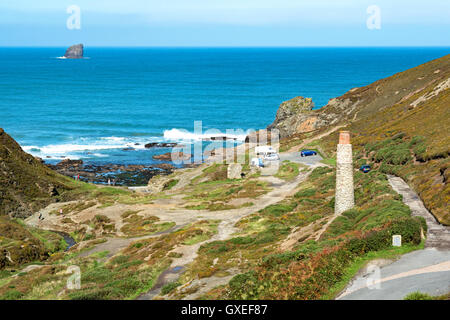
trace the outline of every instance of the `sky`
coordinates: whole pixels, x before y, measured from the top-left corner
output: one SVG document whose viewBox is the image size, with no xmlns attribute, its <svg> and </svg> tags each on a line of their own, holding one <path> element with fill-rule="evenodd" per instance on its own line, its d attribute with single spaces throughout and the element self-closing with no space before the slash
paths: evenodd
<svg viewBox="0 0 450 320">
<path fill-rule="evenodd" d="M 248 0 L 50 0 L 0 0 L 0 46 L 65 46 L 80 42 L 88 46 L 167 46 L 171 47 L 264 46 L 450 46 L 450 0 Z"/>
</svg>

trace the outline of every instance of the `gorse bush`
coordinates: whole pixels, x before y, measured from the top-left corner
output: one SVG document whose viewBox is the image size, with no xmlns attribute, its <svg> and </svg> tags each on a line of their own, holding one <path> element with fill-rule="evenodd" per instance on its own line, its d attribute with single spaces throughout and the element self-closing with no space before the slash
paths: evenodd
<svg viewBox="0 0 450 320">
<path fill-rule="evenodd" d="M 410 147 L 413 151 L 416 158 L 420 161 L 424 161 L 426 157 L 426 153 L 427 149 L 426 147 L 425 138 L 421 136 L 416 136 L 411 139 L 410 143 Z"/>
<path fill-rule="evenodd" d="M 405 135 L 400 133 L 389 139 L 384 140 L 376 143 L 370 143 L 365 146 L 365 148 L 368 153 L 372 153 L 371 160 L 377 162 L 381 162 L 392 165 L 400 165 L 405 164 L 412 160 L 411 152 L 410 149 L 412 144 L 405 141 L 403 139 Z M 417 138 L 414 143 L 417 143 Z"/>
</svg>

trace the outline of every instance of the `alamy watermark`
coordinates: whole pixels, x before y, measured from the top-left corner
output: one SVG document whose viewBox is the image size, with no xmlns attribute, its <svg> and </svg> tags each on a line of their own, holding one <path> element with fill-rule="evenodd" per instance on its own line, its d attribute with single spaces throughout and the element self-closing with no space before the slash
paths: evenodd
<svg viewBox="0 0 450 320">
<path fill-rule="evenodd" d="M 278 156 L 280 135 L 278 129 L 256 131 L 252 129 L 247 130 L 241 129 L 228 129 L 224 132 L 217 129 L 210 129 L 203 131 L 203 126 L 202 121 L 195 121 L 193 134 L 187 130 L 178 130 L 186 137 L 193 138 L 191 143 L 182 142 L 171 150 L 171 160 L 175 165 L 190 164 L 200 164 L 204 162 L 213 163 L 217 163 L 249 165 L 262 168 L 262 174 L 270 175 L 277 172 L 280 160 Z"/>
<path fill-rule="evenodd" d="M 66 270 L 66 274 L 71 274 L 71 275 L 67 280 L 66 284 L 66 288 L 69 290 L 79 290 L 81 287 L 81 271 L 79 266 L 73 265 Z"/>
<path fill-rule="evenodd" d="M 81 8 L 77 5 L 71 5 L 67 8 L 66 12 L 70 15 L 66 21 L 66 25 L 69 30 L 77 30 L 81 29 Z"/>
<path fill-rule="evenodd" d="M 376 290 L 382 289 L 381 288 L 381 270 L 379 266 L 375 265 L 369 265 L 367 268 L 368 278 L 367 276 L 366 285 L 369 290 L 377 289 Z"/>
<path fill-rule="evenodd" d="M 370 5 L 367 9 L 366 11 L 369 16 L 366 21 L 366 25 L 369 30 L 380 30 L 381 28 L 381 8 L 377 5 Z"/>
</svg>

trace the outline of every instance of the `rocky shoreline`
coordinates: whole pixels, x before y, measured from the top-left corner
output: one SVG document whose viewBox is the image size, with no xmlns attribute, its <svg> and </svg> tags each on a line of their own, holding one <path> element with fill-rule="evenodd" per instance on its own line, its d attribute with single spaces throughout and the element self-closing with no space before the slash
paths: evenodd
<svg viewBox="0 0 450 320">
<path fill-rule="evenodd" d="M 100 164 L 88 162 L 81 160 L 63 159 L 57 163 L 49 163 L 41 158 L 35 157 L 36 159 L 49 168 L 65 176 L 78 180 L 90 183 L 117 186 L 146 186 L 151 178 L 158 175 L 168 175 L 172 173 L 177 169 L 197 167 L 199 164 L 194 162 L 191 154 L 178 151 L 174 154 L 171 152 L 153 155 L 151 159 L 163 162 L 154 164 L 124 164 L 112 163 Z M 177 143 L 165 142 L 152 142 L 144 145 L 145 149 L 163 149 L 180 147 L 184 146 Z M 172 162 L 173 155 L 177 159 L 183 162 L 182 166 L 175 166 Z M 215 156 L 216 150 L 205 152 L 204 156 Z M 123 150 L 124 151 L 135 150 L 131 147 Z"/>
<path fill-rule="evenodd" d="M 74 160 L 66 159 L 56 164 L 45 164 L 51 169 L 63 175 L 89 183 L 122 186 L 135 186 L 146 185 L 151 178 L 156 175 L 168 175 L 176 168 L 170 164 L 142 165 L 132 165 L 110 164 L 100 165 L 85 163 L 81 160 Z"/>
<path fill-rule="evenodd" d="M 117 186 L 142 186 L 147 185 L 150 179 L 157 175 L 168 175 L 180 168 L 168 163 L 154 164 L 150 165 L 134 164 L 129 165 L 117 164 L 96 164 L 84 163 L 83 160 L 77 160 L 65 159 L 56 164 L 45 163 L 42 159 L 38 159 L 44 164 L 51 169 L 65 176 L 81 181 L 90 183 Z M 198 166 L 192 163 L 183 164 L 183 168 Z M 171 160 L 166 158 L 164 153 L 161 160 Z"/>
</svg>

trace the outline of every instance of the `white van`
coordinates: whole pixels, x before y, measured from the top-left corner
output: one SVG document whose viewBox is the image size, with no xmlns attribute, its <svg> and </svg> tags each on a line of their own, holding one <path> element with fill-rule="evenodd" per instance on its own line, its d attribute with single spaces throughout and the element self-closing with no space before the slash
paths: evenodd
<svg viewBox="0 0 450 320">
<path fill-rule="evenodd" d="M 264 160 L 271 161 L 275 161 L 280 160 L 280 159 L 279 155 L 275 152 L 271 152 L 273 153 L 268 153 L 264 155 Z"/>
<path fill-rule="evenodd" d="M 272 153 L 276 153 L 276 151 L 270 146 L 257 146 L 256 148 L 255 146 L 255 151 L 256 155 L 264 155 Z"/>
</svg>

